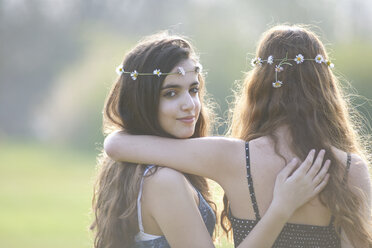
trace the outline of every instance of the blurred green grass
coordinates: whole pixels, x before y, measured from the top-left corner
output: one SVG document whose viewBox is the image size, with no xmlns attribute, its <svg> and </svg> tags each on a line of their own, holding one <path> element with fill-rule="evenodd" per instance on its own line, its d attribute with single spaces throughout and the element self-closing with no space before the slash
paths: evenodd
<svg viewBox="0 0 372 248">
<path fill-rule="evenodd" d="M 95 162 L 94 155 L 90 157 L 86 154 L 79 154 L 79 151 L 74 151 L 51 146 L 26 142 L 7 142 L 0 145 L 0 246 L 9 248 L 24 247 L 34 248 L 51 247 L 92 247 L 92 239 L 88 229 L 91 219 L 90 210 Z"/>
<path fill-rule="evenodd" d="M 32 248 L 57 248 L 61 247 L 80 248 L 93 247 L 92 237 L 89 227 L 92 219 L 91 208 L 91 202 L 95 172 L 95 153 L 88 154 L 75 149 L 24 141 L 7 141 L 0 142 L 0 247 L 13 248 L 27 247 Z M 212 184 L 211 190 L 216 194 L 214 198 L 218 206 L 219 211 L 221 210 L 220 203 L 222 191 L 217 184 Z M 223 248 L 234 247 L 222 237 L 216 246 Z"/>
</svg>

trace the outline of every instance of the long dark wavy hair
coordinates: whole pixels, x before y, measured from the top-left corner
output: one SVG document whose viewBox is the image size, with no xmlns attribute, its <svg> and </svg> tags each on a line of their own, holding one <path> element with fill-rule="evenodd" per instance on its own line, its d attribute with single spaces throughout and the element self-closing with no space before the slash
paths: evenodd
<svg viewBox="0 0 372 248">
<path fill-rule="evenodd" d="M 94 187 L 93 208 L 95 219 L 91 227 L 94 231 L 95 236 L 94 243 L 94 248 L 122 248 L 131 247 L 134 241 L 134 237 L 139 230 L 137 218 L 137 199 L 140 183 L 145 167 L 144 165 L 134 164 L 123 162 L 114 162 L 103 151 L 98 158 L 98 176 Z M 124 130 L 131 134 L 153 135 L 167 137 L 172 137 L 161 128 L 157 115 L 159 104 L 160 92 L 165 76 L 139 76 L 134 82 L 129 74 L 123 74 L 112 87 L 104 105 L 103 130 L 105 134 L 118 130 Z M 179 62 L 191 58 L 198 62 L 198 58 L 189 42 L 182 37 L 168 35 L 166 31 L 146 38 L 138 43 L 125 57 L 123 64 L 126 71 L 151 72 L 156 68 L 163 72 L 170 72 Z M 201 111 L 195 127 L 195 132 L 192 137 L 198 137 L 207 136 L 209 129 L 210 110 L 204 100 L 205 95 L 204 80 L 203 76 L 199 74 L 200 89 L 199 94 L 201 105 Z M 202 177 L 188 174 L 184 174 L 194 186 L 198 189 L 208 202 L 215 206 L 210 199 L 208 185 L 206 179 Z"/>
<path fill-rule="evenodd" d="M 336 230 L 343 229 L 356 248 L 357 240 L 365 241 L 370 247 L 372 243 L 371 225 L 364 211 L 368 204 L 362 192 L 356 193 L 344 179 L 346 169 L 344 165 L 345 161 L 339 161 L 332 151 L 333 147 L 349 153 L 355 153 L 366 159 L 365 151 L 361 148 L 361 140 L 356 130 L 356 125 L 349 114 L 352 109 L 345 96 L 338 80 L 326 63 L 319 64 L 313 61 L 305 61 L 298 65 L 292 60 L 293 66 L 283 65 L 284 70 L 277 75 L 284 84 L 279 88 L 273 88 L 272 84 L 275 80 L 274 64 L 263 63 L 262 66 L 257 66 L 248 73 L 237 96 L 232 117 L 231 136 L 248 141 L 263 136 L 271 137 L 274 142 L 276 152 L 278 150 L 275 132 L 280 126 L 288 126 L 292 139 L 291 150 L 301 159 L 305 158 L 309 150 L 325 148 L 327 152 L 325 159 L 330 159 L 332 163 L 329 170 L 330 178 L 327 186 L 320 194 L 320 200 L 331 212 L 334 217 Z M 302 54 L 306 58 L 314 58 L 320 53 L 326 60 L 328 57 L 325 48 L 315 33 L 302 26 L 275 26 L 264 33 L 257 49 L 256 56 L 265 59 L 271 55 L 275 58 L 295 58 L 297 54 Z M 221 215 L 224 230 L 228 232 L 231 227 L 227 217 L 228 201 L 225 195 L 224 200 L 225 209 Z"/>
</svg>

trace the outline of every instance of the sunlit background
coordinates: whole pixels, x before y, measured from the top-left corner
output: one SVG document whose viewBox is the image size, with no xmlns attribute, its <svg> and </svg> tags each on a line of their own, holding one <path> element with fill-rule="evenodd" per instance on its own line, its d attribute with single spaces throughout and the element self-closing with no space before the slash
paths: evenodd
<svg viewBox="0 0 372 248">
<path fill-rule="evenodd" d="M 231 101 L 232 87 L 250 67 L 249 63 L 254 54 L 255 46 L 263 31 L 278 23 L 302 23 L 311 25 L 325 44 L 335 65 L 335 71 L 345 84 L 349 81 L 354 89 L 348 89 L 349 93 L 361 95 L 353 102 L 368 120 L 372 111 L 369 101 L 372 97 L 372 1 L 364 0 L 281 0 L 256 1 L 252 0 L 136 0 L 132 1 L 124 0 L 0 0 L 0 248 L 26 247 L 30 248 L 63 247 L 77 248 L 92 247 L 92 237 L 88 228 L 92 218 L 90 211 L 96 156 L 101 150 L 103 138 L 101 127 L 103 102 L 110 86 L 117 78 L 115 67 L 122 62 L 125 53 L 142 37 L 163 30 L 189 37 L 197 49 L 207 75 L 207 90 L 220 107 L 217 112 L 221 119 L 226 118 L 227 102 Z M 214 132 L 223 135 L 224 125 Z M 218 247 L 233 247 L 225 241 Z"/>
</svg>

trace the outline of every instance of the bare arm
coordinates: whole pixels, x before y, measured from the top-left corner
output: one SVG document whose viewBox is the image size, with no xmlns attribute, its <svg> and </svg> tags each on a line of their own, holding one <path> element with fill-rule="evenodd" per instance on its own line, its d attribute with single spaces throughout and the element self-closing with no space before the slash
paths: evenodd
<svg viewBox="0 0 372 248">
<path fill-rule="evenodd" d="M 244 141 L 240 140 L 221 137 L 208 137 L 188 139 L 173 139 L 154 136 L 138 135 L 129 135 L 122 132 L 118 132 L 108 135 L 104 142 L 104 148 L 107 154 L 113 159 L 117 161 L 123 161 L 147 164 L 155 164 L 172 168 L 184 172 L 198 175 L 210 178 L 220 183 L 221 178 L 225 177 L 230 174 L 234 173 L 233 168 L 236 168 L 244 164 Z"/>
</svg>

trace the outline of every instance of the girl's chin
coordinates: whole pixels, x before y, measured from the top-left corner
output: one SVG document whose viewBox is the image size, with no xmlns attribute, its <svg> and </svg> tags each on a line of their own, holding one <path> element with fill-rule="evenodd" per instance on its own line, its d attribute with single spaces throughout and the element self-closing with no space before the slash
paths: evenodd
<svg viewBox="0 0 372 248">
<path fill-rule="evenodd" d="M 191 137 L 193 135 L 178 135 L 180 136 L 175 136 L 176 138 L 181 139 L 187 139 Z"/>
<path fill-rule="evenodd" d="M 191 137 L 194 133 L 193 131 L 191 132 L 179 133 L 172 136 L 176 136 L 174 137 L 181 139 L 186 139 Z"/>
<path fill-rule="evenodd" d="M 173 128 L 164 129 L 164 131 L 171 135 L 172 136 L 179 139 L 185 139 L 189 138 L 193 136 L 195 131 L 195 125 L 191 125 L 187 127 L 183 126 L 173 126 Z"/>
</svg>

